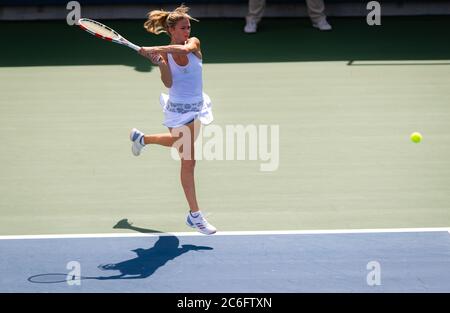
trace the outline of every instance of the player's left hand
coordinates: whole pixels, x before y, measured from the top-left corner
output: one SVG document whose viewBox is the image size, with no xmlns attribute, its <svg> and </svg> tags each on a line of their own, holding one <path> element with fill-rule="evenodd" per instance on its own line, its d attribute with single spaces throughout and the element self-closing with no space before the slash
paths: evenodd
<svg viewBox="0 0 450 313">
<path fill-rule="evenodd" d="M 153 64 L 158 65 L 162 62 L 162 56 L 159 54 L 152 54 L 154 53 L 150 54 L 150 59 Z"/>
</svg>

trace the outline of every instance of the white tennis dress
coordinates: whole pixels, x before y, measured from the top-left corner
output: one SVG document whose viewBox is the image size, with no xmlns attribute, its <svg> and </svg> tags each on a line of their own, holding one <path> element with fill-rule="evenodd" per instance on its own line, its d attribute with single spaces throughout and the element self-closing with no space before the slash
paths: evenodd
<svg viewBox="0 0 450 313">
<path fill-rule="evenodd" d="M 161 93 L 160 99 L 160 103 L 163 109 L 164 117 L 163 125 L 173 128 L 182 126 L 194 119 L 199 119 L 203 125 L 209 124 L 213 121 L 212 106 L 211 100 L 207 94 L 203 93 L 202 72 L 202 60 L 198 58 L 195 54 L 191 52 L 187 56 L 189 61 L 186 66 L 180 66 L 174 60 L 171 54 L 168 54 L 168 60 L 170 69 L 172 76 L 172 86 L 169 90 L 169 94 Z"/>
</svg>

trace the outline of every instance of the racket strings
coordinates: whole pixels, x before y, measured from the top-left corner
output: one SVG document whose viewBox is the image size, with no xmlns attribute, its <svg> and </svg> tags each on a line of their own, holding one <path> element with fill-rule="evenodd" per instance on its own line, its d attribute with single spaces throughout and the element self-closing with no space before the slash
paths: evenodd
<svg viewBox="0 0 450 313">
<path fill-rule="evenodd" d="M 94 33 L 104 37 L 115 39 L 119 39 L 120 35 L 111 29 L 104 25 L 91 20 L 84 20 L 79 23 L 88 30 Z"/>
</svg>

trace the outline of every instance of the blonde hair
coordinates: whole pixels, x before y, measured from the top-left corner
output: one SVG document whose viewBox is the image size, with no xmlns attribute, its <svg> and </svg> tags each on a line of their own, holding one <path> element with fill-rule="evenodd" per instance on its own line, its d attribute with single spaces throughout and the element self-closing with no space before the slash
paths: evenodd
<svg viewBox="0 0 450 313">
<path fill-rule="evenodd" d="M 187 18 L 198 22 L 198 20 L 193 18 L 188 14 L 189 8 L 183 4 L 173 11 L 155 10 L 151 11 L 147 14 L 148 18 L 144 24 L 144 28 L 150 33 L 159 34 L 165 32 L 170 36 L 168 29 L 175 26 L 178 21 L 182 19 Z"/>
</svg>

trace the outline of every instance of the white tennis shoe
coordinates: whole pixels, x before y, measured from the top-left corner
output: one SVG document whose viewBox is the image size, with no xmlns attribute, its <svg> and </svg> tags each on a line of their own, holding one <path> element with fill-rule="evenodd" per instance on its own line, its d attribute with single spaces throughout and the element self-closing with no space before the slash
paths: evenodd
<svg viewBox="0 0 450 313">
<path fill-rule="evenodd" d="M 133 128 L 130 133 L 130 139 L 133 143 L 132 144 L 132 152 L 135 156 L 139 156 L 141 152 L 141 150 L 145 147 L 145 143 L 144 145 L 143 142 L 144 133 L 135 128 Z"/>
<path fill-rule="evenodd" d="M 312 26 L 322 31 L 331 31 L 332 29 L 331 25 L 329 24 L 325 18 L 313 23 Z"/>
<path fill-rule="evenodd" d="M 244 32 L 247 33 L 256 33 L 257 31 L 257 22 L 253 19 L 246 17 L 246 24 L 244 28 Z"/>
<path fill-rule="evenodd" d="M 194 228 L 201 233 L 207 235 L 211 235 L 217 232 L 217 229 L 212 225 L 208 223 L 208 222 L 200 211 L 194 213 L 194 217 L 190 211 L 188 214 L 186 220 L 186 224 L 190 227 Z"/>
</svg>

